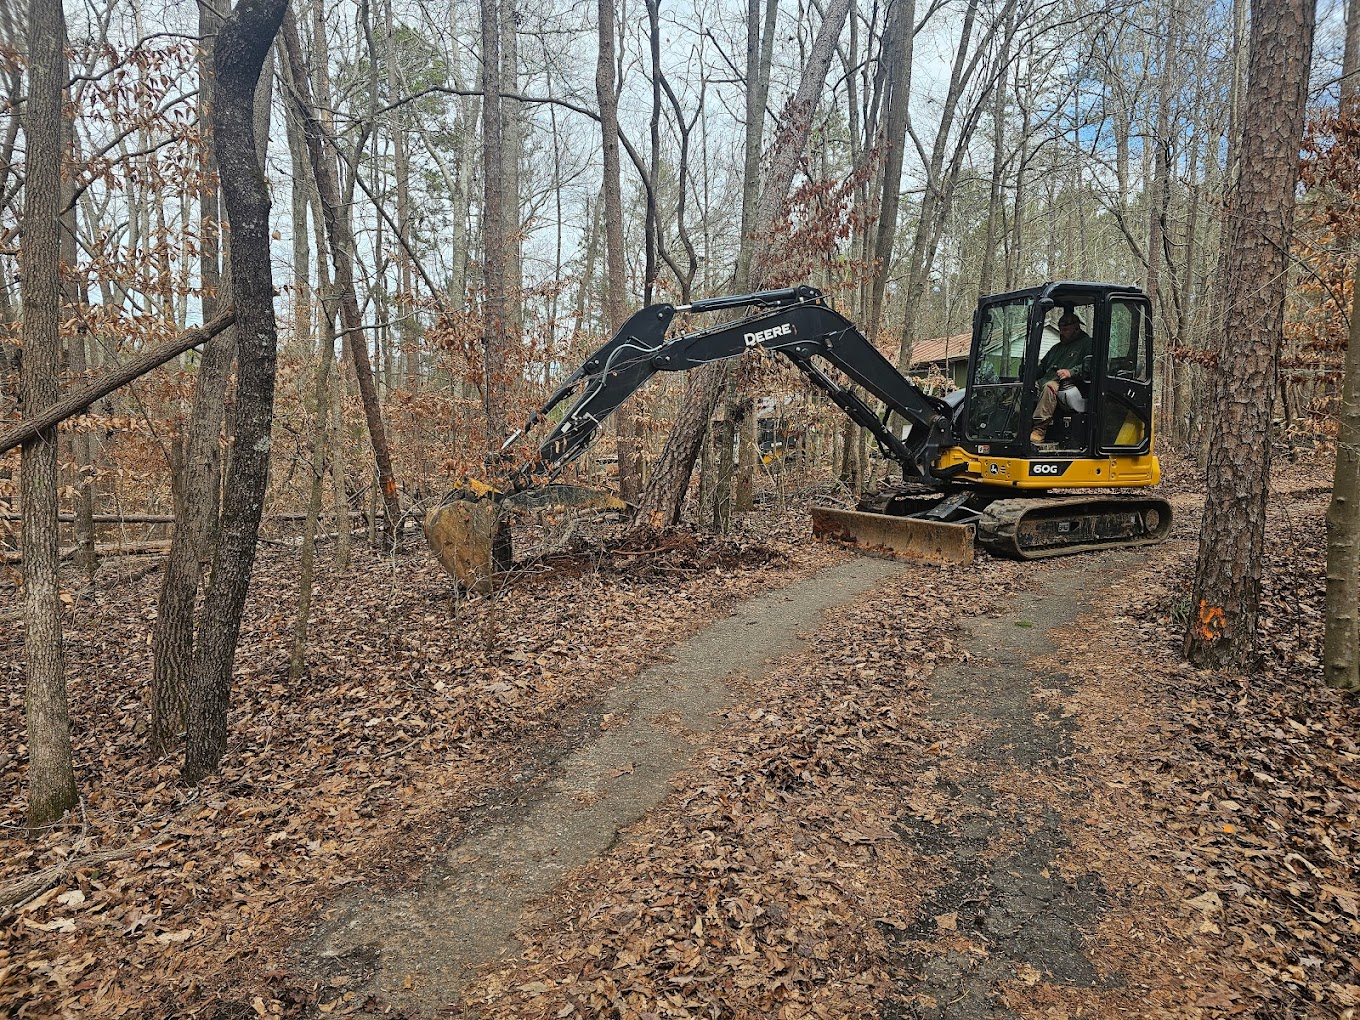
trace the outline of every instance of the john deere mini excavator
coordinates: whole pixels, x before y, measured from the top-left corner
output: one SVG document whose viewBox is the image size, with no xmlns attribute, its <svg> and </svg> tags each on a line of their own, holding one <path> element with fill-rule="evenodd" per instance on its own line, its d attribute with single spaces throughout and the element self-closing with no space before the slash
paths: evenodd
<svg viewBox="0 0 1360 1020">
<path fill-rule="evenodd" d="M 759 348 L 784 356 L 853 420 L 873 435 L 883 455 L 902 467 L 903 481 L 864 498 L 858 511 L 812 507 L 815 533 L 932 560 L 971 561 L 974 541 L 1001 555 L 1031 559 L 1102 548 L 1146 545 L 1164 540 L 1172 521 L 1166 500 L 1128 495 L 1054 495 L 1055 489 L 1126 490 L 1156 485 L 1161 471 L 1153 450 L 1151 301 L 1136 287 L 1084 282 L 1054 282 L 981 299 L 975 312 L 966 388 L 935 399 L 910 382 L 815 288 L 805 286 L 697 301 L 685 306 L 654 305 L 637 312 L 563 384 L 501 451 L 508 461 L 512 446 L 574 394 L 577 399 L 548 432 L 534 457 L 509 472 L 497 488 L 475 483 L 450 493 L 426 518 L 426 534 L 439 560 L 466 585 L 481 586 L 507 554 L 493 539 L 503 509 L 548 502 L 624 506 L 618 500 L 554 482 L 562 470 L 585 451 L 610 413 L 657 372 L 688 370 Z M 1061 383 L 1056 414 L 1046 429 L 1035 430 L 1034 414 L 1044 381 L 1043 356 L 1057 341 L 1056 321 L 1076 315 L 1090 350 Z M 753 309 L 747 316 L 701 331 L 666 337 L 675 315 Z M 882 417 L 846 383 L 860 387 L 884 407 Z"/>
</svg>

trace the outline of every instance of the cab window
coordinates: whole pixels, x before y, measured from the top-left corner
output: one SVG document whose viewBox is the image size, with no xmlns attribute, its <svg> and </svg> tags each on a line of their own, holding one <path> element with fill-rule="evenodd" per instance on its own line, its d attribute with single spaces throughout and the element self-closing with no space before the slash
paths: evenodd
<svg viewBox="0 0 1360 1020">
<path fill-rule="evenodd" d="M 979 343 L 974 359 L 968 400 L 967 433 L 969 439 L 984 442 L 1000 442 L 1014 440 L 1018 433 L 1027 328 L 1033 299 L 1022 300 L 990 305 L 981 312 Z"/>
</svg>

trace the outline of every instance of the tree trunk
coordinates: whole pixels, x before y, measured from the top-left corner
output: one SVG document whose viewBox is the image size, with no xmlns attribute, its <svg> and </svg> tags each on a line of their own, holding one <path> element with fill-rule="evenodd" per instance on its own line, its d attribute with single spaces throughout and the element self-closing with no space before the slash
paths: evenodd
<svg viewBox="0 0 1360 1020">
<path fill-rule="evenodd" d="M 1360 690 L 1360 628 L 1357 624 L 1357 608 L 1360 604 L 1360 257 L 1352 260 L 1352 298 L 1348 344 L 1345 361 L 1332 499 L 1327 514 L 1327 563 L 1326 618 L 1324 641 L 1324 677 L 1330 687 L 1347 690 Z"/>
<path fill-rule="evenodd" d="M 385 515 L 384 531 L 390 544 L 395 542 L 401 514 L 396 483 L 360 314 L 353 272 L 353 254 L 356 250 L 347 215 L 343 210 L 333 164 L 323 148 L 323 130 L 310 99 L 310 86 L 295 22 L 290 13 L 283 22 L 283 34 L 294 101 L 303 124 L 313 174 L 326 228 L 334 273 L 334 284 L 339 293 L 342 324 L 353 364 L 368 427 Z"/>
<path fill-rule="evenodd" d="M 175 502 L 176 522 L 165 567 L 152 639 L 151 720 L 149 739 L 153 754 L 164 755 L 183 732 L 192 673 L 196 600 L 203 573 L 211 563 L 217 522 L 221 466 L 220 436 L 225 410 L 224 403 L 230 369 L 236 351 L 233 330 L 224 330 L 208 342 L 201 358 Z M 199 195 L 201 248 L 202 307 L 205 320 L 217 314 L 222 287 L 219 258 L 220 217 L 217 191 L 214 182 L 215 160 L 211 144 L 205 154 L 205 174 Z M 214 79 L 211 50 L 205 47 L 200 56 L 199 116 L 203 131 L 208 132 Z M 200 4 L 200 35 L 210 39 L 221 23 L 208 4 Z"/>
<path fill-rule="evenodd" d="M 253 106 L 261 69 L 283 18 L 288 0 L 240 0 L 217 34 L 214 50 L 215 91 L 213 111 L 213 138 L 230 235 L 230 275 L 238 319 L 238 363 L 237 394 L 232 416 L 234 443 L 226 484 L 221 529 L 203 612 L 204 623 L 195 650 L 187 720 L 187 750 L 183 776 L 195 784 L 217 769 L 226 748 L 231 672 L 254 559 L 268 468 L 274 392 L 277 334 L 274 311 L 269 226 L 269 197 L 257 155 Z"/>
<path fill-rule="evenodd" d="M 886 85 L 883 144 L 886 151 L 883 174 L 879 219 L 874 247 L 873 281 L 865 334 L 871 343 L 875 342 L 881 322 L 882 308 L 895 245 L 903 163 L 907 137 L 911 77 L 914 48 L 915 0 L 891 0 L 882 47 L 884 59 L 890 59 Z"/>
<path fill-rule="evenodd" d="M 498 452 L 508 431 L 507 412 L 509 325 L 506 287 L 507 249 L 504 177 L 491 169 L 502 167 L 505 159 L 501 74 L 499 1 L 481 0 L 481 72 L 483 96 L 483 196 L 482 225 L 484 291 L 482 301 L 483 393 L 487 451 Z"/>
<path fill-rule="evenodd" d="M 1345 359 L 1332 499 L 1327 514 L 1327 587 L 1324 644 L 1324 678 L 1330 687 L 1346 690 L 1360 690 L 1360 626 L 1357 622 L 1357 607 L 1360 603 L 1360 251 L 1352 259 L 1352 291 L 1348 343 Z M 1360 99 L 1360 0 L 1348 0 L 1340 98 L 1343 109 Z"/>
<path fill-rule="evenodd" d="M 25 708 L 28 755 L 27 824 L 35 828 L 53 824 L 78 802 L 71 760 L 71 745 L 62 638 L 58 551 L 57 433 L 55 427 L 25 442 L 21 452 L 21 488 L 26 680 Z M 64 53 L 65 23 L 61 5 L 45 0 L 31 0 L 28 25 L 29 91 L 25 112 L 26 172 L 22 246 L 20 254 L 23 327 L 22 390 L 25 414 L 31 417 L 56 402 L 60 339 L 61 290 L 60 271 L 61 143 L 62 96 L 67 78 Z"/>
<path fill-rule="evenodd" d="M 805 66 L 799 89 L 786 108 L 784 121 L 779 131 L 749 233 L 762 237 L 772 229 L 781 206 L 786 200 L 798 163 L 806 147 L 816 107 L 837 42 L 849 10 L 850 0 L 831 0 Z M 677 523 L 693 469 L 709 420 L 723 391 L 724 367 L 720 362 L 693 372 L 686 394 L 685 402 L 641 498 L 641 519 L 658 526 Z M 758 290 L 766 272 L 760 258 L 754 258 L 749 279 L 737 281 L 737 286 Z"/>
<path fill-rule="evenodd" d="M 330 412 L 329 379 L 334 357 L 335 334 L 328 309 L 323 317 L 321 355 L 315 378 L 310 459 L 311 473 L 308 504 L 302 537 L 299 588 L 290 659 L 289 679 L 296 680 L 301 677 L 305 669 L 310 606 L 313 591 L 315 540 L 323 497 L 327 451 L 327 437 Z M 337 520 L 337 533 L 349 530 L 350 524 L 346 511 L 344 520 Z"/>
<path fill-rule="evenodd" d="M 606 273 L 605 288 L 606 327 L 611 336 L 622 326 L 629 313 L 626 301 L 627 287 L 623 245 L 623 221 L 618 123 L 618 89 L 615 76 L 616 60 L 614 44 L 616 26 L 614 0 L 598 0 L 598 55 L 595 84 L 600 113 L 603 169 L 602 199 Z M 640 471 L 635 416 L 625 407 L 618 410 L 615 419 L 620 497 L 630 503 L 637 503 L 640 487 Z"/>
<path fill-rule="evenodd" d="M 989 200 L 978 287 L 978 296 L 985 296 L 994 292 L 996 257 L 995 248 L 1004 231 L 1003 222 L 1003 178 L 1005 167 L 1004 147 L 1006 134 L 1005 129 L 1006 93 L 1004 73 L 997 84 L 993 98 L 992 125 L 992 175 L 989 187 Z M 1000 56 L 1003 67 L 1006 61 L 1012 26 L 1008 23 L 1004 32 L 1005 37 Z"/>
<path fill-rule="evenodd" d="M 1354 101 L 1360 97 L 1360 0 L 1347 0 L 1345 15 L 1345 36 L 1342 63 L 1342 77 L 1340 87 L 1340 99 L 1343 104 Z"/>
<path fill-rule="evenodd" d="M 1222 335 L 1225 339 L 1215 372 L 1213 425 L 1209 449 L 1206 500 L 1185 653 L 1196 665 L 1248 667 L 1254 658 L 1269 475 L 1277 356 L 1282 328 L 1289 245 L 1315 19 L 1313 0 L 1257 0 L 1252 10 L 1252 44 L 1241 144 L 1241 169 L 1228 213 L 1227 306 Z"/>
<path fill-rule="evenodd" d="M 1179 33 L 1179 8 L 1176 0 L 1170 0 L 1168 22 L 1161 56 L 1154 136 L 1152 140 L 1155 147 L 1154 176 L 1150 193 L 1149 225 L 1146 252 L 1145 290 L 1151 302 L 1155 316 L 1159 309 L 1159 287 L 1165 239 L 1164 234 L 1170 195 L 1171 154 L 1172 138 L 1170 111 L 1173 74 Z M 1163 358 L 1160 416 L 1164 422 L 1172 419 L 1171 409 L 1174 398 L 1174 361 L 1170 356 Z M 1163 309 L 1161 318 L 1164 323 L 1171 320 Z"/>
<path fill-rule="evenodd" d="M 524 153 L 525 115 L 523 104 L 512 102 L 508 108 L 502 103 L 501 112 L 503 156 L 497 165 L 503 168 L 503 201 L 505 316 L 505 333 L 510 342 L 521 343 L 524 333 L 523 239 L 521 161 Z M 504 0 L 500 5 L 501 37 L 499 91 L 519 93 L 518 13 L 514 0 Z"/>
<path fill-rule="evenodd" d="M 70 332 L 67 342 L 67 361 L 72 377 L 83 385 L 88 367 L 85 281 L 75 276 L 78 257 L 78 227 L 73 176 L 69 173 L 62 175 L 60 258 L 67 274 L 63 282 L 64 320 L 76 320 L 76 328 Z M 94 465 L 94 441 L 90 431 L 82 428 L 71 434 L 71 448 L 74 463 L 76 496 L 75 511 L 75 562 L 78 570 L 88 583 L 92 583 L 97 569 L 93 520 L 95 510 Z M 72 121 L 67 115 L 60 120 L 62 154 L 70 166 L 77 165 Z M 70 105 L 69 89 L 64 85 L 64 105 Z"/>
<path fill-rule="evenodd" d="M 68 394 L 41 412 L 27 418 L 0 436 L 0 455 L 82 411 L 117 389 L 159 367 L 191 348 L 203 344 L 235 323 L 235 313 L 228 310 L 203 326 L 190 329 L 176 339 L 126 361 L 103 376 Z"/>
</svg>

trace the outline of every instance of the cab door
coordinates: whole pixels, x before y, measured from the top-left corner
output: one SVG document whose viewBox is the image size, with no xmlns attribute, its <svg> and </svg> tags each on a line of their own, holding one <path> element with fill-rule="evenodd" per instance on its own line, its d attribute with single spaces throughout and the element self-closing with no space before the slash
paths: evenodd
<svg viewBox="0 0 1360 1020">
<path fill-rule="evenodd" d="M 1153 419 L 1152 336 L 1150 303 L 1144 298 L 1114 296 L 1110 299 L 1108 345 L 1101 373 L 1099 412 L 1099 428 L 1100 452 L 1107 455 L 1143 454 L 1150 451 Z"/>
</svg>

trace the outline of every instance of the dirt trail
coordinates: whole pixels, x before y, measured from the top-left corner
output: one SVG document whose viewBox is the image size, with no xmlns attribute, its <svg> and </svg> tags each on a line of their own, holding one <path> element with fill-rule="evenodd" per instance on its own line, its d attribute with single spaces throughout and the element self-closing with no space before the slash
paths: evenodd
<svg viewBox="0 0 1360 1020">
<path fill-rule="evenodd" d="M 857 558 L 742 604 L 734 614 L 669 650 L 673 660 L 618 683 L 580 721 L 570 737 L 546 759 L 540 771 L 479 812 L 462 840 L 449 848 L 442 864 L 413 891 L 379 899 L 355 898 L 334 911 L 311 951 L 324 969 L 364 974 L 366 990 L 416 1016 L 430 1016 L 456 1002 L 460 989 L 476 968 L 515 953 L 512 936 L 527 906 L 553 889 L 570 870 L 611 848 L 620 829 L 640 818 L 671 791 L 671 780 L 720 722 L 718 714 L 739 698 L 728 680 L 742 674 L 757 679 L 771 661 L 800 651 L 799 632 L 817 628 L 822 611 L 850 602 L 904 567 L 891 561 Z"/>
<path fill-rule="evenodd" d="M 1039 591 L 1022 594 L 1000 615 L 967 619 L 969 661 L 940 669 L 932 679 L 930 719 L 947 734 L 960 722 L 979 735 L 953 748 L 941 771 L 931 817 L 904 817 L 897 829 L 913 850 L 935 860 L 949 879 L 930 892 L 911 927 L 893 934 L 902 947 L 903 991 L 914 1000 L 906 1012 L 886 1014 L 927 1020 L 968 1020 L 1017 1016 L 998 1002 L 1000 988 L 1014 980 L 1095 991 L 1120 985 L 1122 977 L 1100 977 L 1085 949 L 1102 911 L 1104 892 L 1099 874 L 1068 875 L 1058 861 L 1071 844 L 1064 827 L 1069 817 L 1047 802 L 1013 795 L 1028 783 L 1071 797 L 1089 780 L 1074 756 L 1075 720 L 1050 706 L 1071 694 L 1074 680 L 1046 664 L 1066 634 L 1072 634 L 1104 582 L 1124 576 L 1138 561 L 1137 553 L 1106 553 L 1032 568 L 1031 580 Z M 942 933 L 967 950 L 939 944 Z"/>
</svg>

